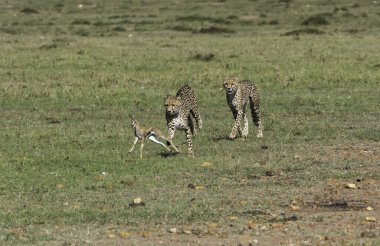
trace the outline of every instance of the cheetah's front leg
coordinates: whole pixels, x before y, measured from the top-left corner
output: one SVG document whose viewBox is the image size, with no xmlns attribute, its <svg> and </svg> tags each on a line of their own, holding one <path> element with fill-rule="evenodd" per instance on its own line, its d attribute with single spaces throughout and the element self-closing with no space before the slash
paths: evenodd
<svg viewBox="0 0 380 246">
<path fill-rule="evenodd" d="M 173 140 L 175 132 L 175 128 L 174 124 L 170 124 L 169 122 L 168 127 L 168 134 L 167 145 L 169 146 L 171 145 L 178 153 L 179 151 L 175 146 L 173 143 Z"/>
<path fill-rule="evenodd" d="M 241 134 L 241 135 L 243 138 L 247 138 L 248 134 L 248 118 L 246 113 L 244 113 L 243 118 L 244 125 L 242 130 L 240 130 Z M 238 129 L 241 129 L 241 125 L 240 128 Z"/>
<path fill-rule="evenodd" d="M 237 113 L 237 114 L 234 125 L 231 132 L 229 136 L 230 139 L 232 140 L 236 138 L 237 132 L 240 127 L 242 118 L 243 118 L 243 110 L 239 109 Z"/>
<path fill-rule="evenodd" d="M 244 126 L 243 130 L 240 124 L 238 128 L 238 134 L 239 132 L 240 136 L 245 137 L 248 135 L 244 133 L 246 132 L 245 127 L 246 113 L 244 113 L 242 118 L 244 119 Z M 235 121 L 237 117 L 237 111 L 233 111 L 233 116 Z"/>
</svg>

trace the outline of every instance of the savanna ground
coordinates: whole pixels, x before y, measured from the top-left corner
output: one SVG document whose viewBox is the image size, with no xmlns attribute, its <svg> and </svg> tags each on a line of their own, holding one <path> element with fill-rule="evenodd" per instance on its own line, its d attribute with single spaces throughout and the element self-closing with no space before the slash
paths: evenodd
<svg viewBox="0 0 380 246">
<path fill-rule="evenodd" d="M 380 177 L 380 57 L 380 1 L 279 0 L 159 1 L 84 0 L 52 1 L 34 0 L 22 1 L 0 0 L 0 7 L 0 114 L 0 245 L 158 245 L 317 245 L 379 245 Z M 164 96 L 175 93 L 186 82 L 197 92 L 204 126 L 194 140 L 195 158 L 187 158 L 184 133 L 178 131 L 174 140 L 183 152 L 171 156 L 160 146 L 147 142 L 143 160 L 139 160 L 139 149 L 128 155 L 133 139 L 128 117 L 133 114 L 144 124 L 154 125 L 165 131 Z M 226 140 L 234 122 L 226 103 L 222 83 L 227 75 L 255 81 L 262 94 L 261 101 L 265 139 L 258 141 L 251 119 L 249 139 Z M 144 204 L 134 205 L 134 198 L 142 198 Z"/>
</svg>

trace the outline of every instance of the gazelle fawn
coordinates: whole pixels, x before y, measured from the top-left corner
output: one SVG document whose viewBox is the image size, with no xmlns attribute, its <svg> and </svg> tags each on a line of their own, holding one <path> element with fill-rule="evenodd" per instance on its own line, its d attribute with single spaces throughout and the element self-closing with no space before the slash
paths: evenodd
<svg viewBox="0 0 380 246">
<path fill-rule="evenodd" d="M 134 150 L 135 146 L 139 140 L 141 140 L 140 151 L 140 158 L 143 159 L 143 151 L 145 142 L 147 139 L 155 143 L 162 145 L 166 150 L 171 151 L 164 143 L 160 142 L 157 138 L 161 138 L 165 140 L 170 143 L 170 144 L 176 152 L 180 152 L 179 151 L 172 142 L 172 141 L 165 137 L 164 136 L 157 128 L 151 127 L 141 127 L 137 119 L 133 118 L 132 119 L 131 125 L 133 129 L 135 137 L 133 145 L 129 151 L 130 154 L 133 150 Z"/>
</svg>

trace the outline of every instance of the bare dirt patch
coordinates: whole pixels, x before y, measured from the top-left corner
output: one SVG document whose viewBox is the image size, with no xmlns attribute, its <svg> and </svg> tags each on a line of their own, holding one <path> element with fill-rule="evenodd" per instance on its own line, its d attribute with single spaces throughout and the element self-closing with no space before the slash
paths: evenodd
<svg viewBox="0 0 380 246">
<path fill-rule="evenodd" d="M 380 206 L 380 180 L 372 179 L 355 180 L 354 186 L 347 186 L 348 182 L 335 180 L 330 180 L 325 184 L 302 191 L 289 206 L 282 208 L 278 207 L 271 211 L 256 211 L 271 219 L 264 221 L 241 221 L 237 218 L 232 218 L 224 224 L 208 224 L 203 225 L 193 224 L 177 226 L 165 225 L 144 231 L 133 232 L 125 239 L 118 237 L 105 239 L 97 242 L 97 245 L 105 245 L 114 242 L 122 243 L 126 242 L 136 245 L 191 245 L 313 245 L 345 245 L 354 244 L 377 245 L 380 234 L 379 216 Z"/>
<path fill-rule="evenodd" d="M 367 142 L 365 143 L 347 144 L 341 145 L 329 146 L 325 148 L 325 154 L 321 159 L 328 160 L 356 160 L 370 162 L 376 161 L 380 161 L 380 142 Z"/>
<path fill-rule="evenodd" d="M 380 142 L 367 142 L 363 143 L 341 144 L 330 146 L 325 146 L 315 150 L 314 153 L 309 153 L 303 157 L 298 155 L 297 158 L 301 160 L 312 159 L 318 162 L 330 162 L 353 161 L 358 161 L 371 163 L 373 162 L 380 161 Z"/>
</svg>

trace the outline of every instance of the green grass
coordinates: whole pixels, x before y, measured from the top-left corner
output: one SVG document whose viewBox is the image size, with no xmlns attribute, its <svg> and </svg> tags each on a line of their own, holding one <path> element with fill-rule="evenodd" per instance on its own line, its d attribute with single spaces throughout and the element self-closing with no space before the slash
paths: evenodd
<svg viewBox="0 0 380 246">
<path fill-rule="evenodd" d="M 93 240 L 106 238 L 110 226 L 115 230 L 137 231 L 146 228 L 193 225 L 201 226 L 208 222 L 227 223 L 230 216 L 238 216 L 243 221 L 253 218 L 247 211 L 254 208 L 281 212 L 303 189 L 323 184 L 327 180 L 335 179 L 345 182 L 360 177 L 379 179 L 379 172 L 366 172 L 380 163 L 360 159 L 324 158 L 327 147 L 349 144 L 371 146 L 379 142 L 380 75 L 378 51 L 379 31 L 379 14 L 371 1 L 352 6 L 344 1 L 265 1 L 149 1 L 149 5 L 138 1 L 85 1 L 80 9 L 77 1 L 53 2 L 34 0 L 0 3 L 0 84 L 1 111 L 0 126 L 0 242 L 11 244 L 54 242 L 77 243 L 89 238 Z M 185 83 L 189 83 L 198 95 L 201 114 L 204 120 L 204 128 L 194 140 L 195 158 L 187 158 L 183 132 L 177 132 L 174 140 L 182 150 L 182 154 L 166 157 L 164 149 L 150 143 L 146 143 L 144 160 L 139 160 L 139 151 L 127 154 L 133 140 L 133 133 L 129 126 L 129 116 L 133 115 L 144 123 L 165 129 L 163 99 L 168 94 L 173 94 Z M 247 140 L 225 141 L 233 124 L 222 87 L 223 78 L 234 75 L 255 81 L 261 92 L 264 132 L 263 143 L 255 138 L 256 131 L 250 119 L 250 133 Z M 325 33 L 320 35 L 284 35 L 288 32 L 305 28 L 304 21 L 317 16 L 326 19 L 325 25 L 307 25 Z M 144 207 L 127 206 L 138 196 L 146 202 Z M 263 224 L 271 221 L 266 217 L 252 216 Z M 188 188 L 189 184 L 202 185 L 205 189 L 195 190 Z M 267 170 L 273 170 L 275 178 L 267 180 Z M 204 161 L 213 163 L 211 168 L 200 167 Z M 200 30 L 219 30 L 214 33 L 204 33 Z M 348 164 L 353 172 L 343 171 Z"/>
</svg>

